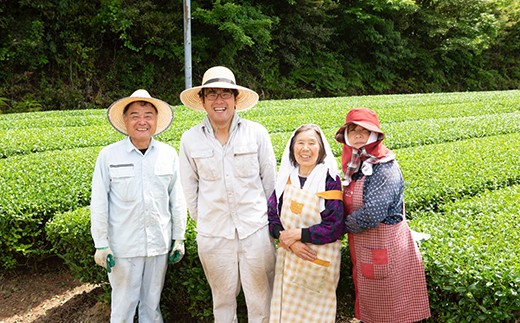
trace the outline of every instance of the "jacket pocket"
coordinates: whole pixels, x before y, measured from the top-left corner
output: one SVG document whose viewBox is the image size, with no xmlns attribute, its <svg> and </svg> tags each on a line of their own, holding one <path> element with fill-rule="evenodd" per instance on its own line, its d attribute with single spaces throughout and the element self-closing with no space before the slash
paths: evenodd
<svg viewBox="0 0 520 323">
<path fill-rule="evenodd" d="M 153 188 L 154 198 L 160 198 L 168 196 L 169 192 L 168 192 L 170 184 L 173 180 L 174 175 L 173 162 L 170 160 L 163 159 L 165 160 L 158 160 L 154 168 L 154 176 L 155 174 L 154 182 L 155 184 Z"/>
<path fill-rule="evenodd" d="M 132 201 L 136 199 L 138 189 L 135 178 L 135 172 L 133 164 L 109 164 L 110 184 L 110 189 L 111 193 L 115 195 L 119 199 L 123 201 Z"/>
<path fill-rule="evenodd" d="M 248 145 L 244 145 L 236 146 L 234 150 L 234 158 L 236 173 L 238 177 L 251 177 L 259 174 L 258 148 L 258 144 L 250 144 Z"/>
<path fill-rule="evenodd" d="M 220 173 L 218 170 L 218 165 L 221 163 L 218 163 L 214 156 L 214 152 L 211 148 L 207 150 L 193 151 L 191 154 L 191 158 L 193 158 L 197 166 L 198 173 L 200 178 L 207 181 L 215 181 L 220 179 Z"/>
</svg>

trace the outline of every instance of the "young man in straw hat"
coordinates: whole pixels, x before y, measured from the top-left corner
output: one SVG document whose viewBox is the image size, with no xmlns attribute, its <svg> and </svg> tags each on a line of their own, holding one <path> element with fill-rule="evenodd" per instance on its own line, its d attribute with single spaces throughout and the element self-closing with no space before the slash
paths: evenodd
<svg viewBox="0 0 520 323">
<path fill-rule="evenodd" d="M 204 73 L 202 85 L 185 90 L 179 95 L 183 104 L 196 111 L 206 112 L 206 118 L 198 125 L 185 132 L 181 138 L 180 157 L 181 178 L 190 214 L 197 223 L 197 241 L 199 257 L 212 291 L 215 322 L 236 322 L 236 298 L 242 286 L 246 301 L 249 322 L 268 322 L 275 260 L 275 250 L 268 231 L 267 200 L 274 188 L 276 165 L 273 149 L 267 130 L 260 124 L 240 118 L 236 112 L 249 109 L 258 102 L 258 93 L 236 84 L 234 75 L 227 67 L 217 66 L 209 69 Z"/>
<path fill-rule="evenodd" d="M 173 111 L 166 102 L 151 97 L 146 90 L 137 90 L 130 96 L 114 102 L 108 109 L 107 113 L 110 124 L 118 131 L 126 135 L 126 138 L 102 149 L 97 159 L 92 182 L 91 211 L 91 232 L 96 247 L 95 260 L 97 264 L 107 269 L 112 290 L 111 305 L 111 322 L 133 322 L 136 308 L 139 303 L 139 322 L 163 322 L 159 305 L 168 261 L 172 263 L 180 261 L 184 254 L 184 244 L 187 214 L 185 201 L 179 176 L 177 152 L 172 146 L 156 141 L 151 137 L 167 130 L 173 119 Z"/>
</svg>

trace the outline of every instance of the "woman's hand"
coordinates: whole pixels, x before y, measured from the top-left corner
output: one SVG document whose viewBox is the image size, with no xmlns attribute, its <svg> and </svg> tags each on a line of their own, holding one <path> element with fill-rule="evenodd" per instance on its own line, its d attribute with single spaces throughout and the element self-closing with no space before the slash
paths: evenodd
<svg viewBox="0 0 520 323">
<path fill-rule="evenodd" d="M 300 241 L 296 241 L 290 248 L 290 250 L 299 257 L 304 260 L 311 261 L 313 261 L 317 256 L 316 252 L 312 249 L 306 244 Z"/>
<path fill-rule="evenodd" d="M 280 231 L 279 241 L 279 245 L 285 249 L 290 251 L 290 247 L 296 242 L 301 240 L 301 229 L 299 229 L 293 228 L 295 229 L 283 230 L 285 231 Z"/>
</svg>

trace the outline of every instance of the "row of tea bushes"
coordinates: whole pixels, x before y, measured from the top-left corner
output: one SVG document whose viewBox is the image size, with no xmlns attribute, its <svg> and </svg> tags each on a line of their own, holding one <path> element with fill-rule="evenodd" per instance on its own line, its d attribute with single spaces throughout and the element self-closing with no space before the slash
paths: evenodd
<svg viewBox="0 0 520 323">
<path fill-rule="evenodd" d="M 444 119 L 434 119 L 407 121 L 382 124 L 382 128 L 386 135 L 385 144 L 391 149 L 426 145 L 473 138 L 520 132 L 520 111 L 516 112 L 479 116 Z M 43 151 L 99 146 L 104 146 L 123 138 L 123 135 L 117 132 L 106 122 L 102 125 L 97 125 L 70 127 L 33 128 L 29 131 L 17 129 L 7 130 L 0 130 L 0 158 Z M 176 148 L 184 129 L 178 123 L 174 123 L 171 130 L 158 136 L 158 140 L 168 142 Z M 275 151 L 281 155 L 292 132 L 285 132 L 271 133 L 271 137 Z M 334 140 L 334 134 L 340 125 L 336 128 L 322 128 L 336 157 L 341 155 L 341 145 Z"/>
<path fill-rule="evenodd" d="M 0 159 L 22 154 L 27 154 L 55 150 L 63 150 L 76 148 L 89 147 L 104 146 L 124 138 L 124 135 L 114 130 L 105 118 L 103 124 L 62 127 L 57 126 L 53 127 L 34 127 L 29 129 L 17 128 L 5 130 L 0 130 Z M 175 144 L 176 149 L 183 132 L 200 120 L 193 119 L 182 122 L 174 122 L 169 130 L 161 135 L 157 136 L 157 140 Z"/>
<path fill-rule="evenodd" d="M 520 239 L 520 226 L 516 218 L 520 211 L 520 184 L 491 192 L 485 191 L 478 196 L 443 205 L 438 213 L 422 212 L 409 224 L 417 231 L 430 233 L 431 238 L 421 244 L 422 253 L 425 266 L 431 308 L 434 322 L 511 322 L 520 316 L 520 253 L 516 245 Z M 94 248 L 90 232 L 89 211 L 87 207 L 57 215 L 47 223 L 46 230 L 55 252 L 63 258 L 75 276 L 86 282 L 98 283 L 106 281 L 106 275 L 102 269 L 94 264 L 93 256 Z M 185 257 L 182 262 L 169 270 L 162 296 L 162 304 L 181 304 L 188 309 L 195 320 L 211 317 L 211 293 L 198 258 L 195 237 L 194 223 L 190 220 L 188 226 Z M 350 260 L 346 249 L 342 254 L 342 270 L 341 281 L 350 279 Z M 171 315 L 171 306 L 163 305 L 163 312 Z M 341 282 L 338 288 L 350 288 L 351 284 Z M 338 290 L 338 294 L 349 294 L 344 290 Z"/>
<path fill-rule="evenodd" d="M 386 137 L 384 141 L 385 145 L 393 150 L 402 148 L 435 144 L 458 141 L 466 139 L 499 135 L 504 134 L 516 133 L 520 132 L 520 111 L 516 112 L 445 119 L 430 119 L 385 123 L 381 124 L 381 127 L 384 132 Z M 338 127 L 328 128 L 321 127 L 328 141 L 335 156 L 341 156 L 342 145 L 335 141 L 334 137 L 335 133 L 341 125 L 336 126 Z M 284 148 L 292 133 L 292 132 L 285 132 L 271 133 L 271 138 L 275 152 L 283 152 Z M 281 157 L 281 153 L 277 156 Z"/>
<path fill-rule="evenodd" d="M 88 204 L 90 200 L 91 177 L 94 167 L 95 160 L 100 148 L 92 148 L 63 150 L 13 157 L 6 159 L 0 159 L 0 263 L 4 269 L 12 268 L 19 264 L 45 256 L 50 253 L 49 243 L 45 237 L 44 227 L 46 222 L 53 217 L 55 213 L 74 209 Z"/>
<path fill-rule="evenodd" d="M 14 259 L 46 252 L 42 236 L 42 228 L 45 223 L 54 213 L 68 210 L 87 205 L 90 200 L 90 181 L 96 156 L 100 147 L 57 151 L 0 159 L 0 194 L 1 216 L 0 235 L 7 237 L 1 241 L 0 258 L 4 264 L 15 265 Z M 517 160 L 519 155 L 517 142 L 520 142 L 520 133 L 507 135 L 495 136 L 434 145 L 421 146 L 396 150 L 397 156 L 405 177 L 407 210 L 410 218 L 414 217 L 417 212 L 424 210 L 437 210 L 442 204 L 481 192 L 515 184 L 520 182 L 520 164 L 511 161 Z"/>
<path fill-rule="evenodd" d="M 431 306 L 439 322 L 517 322 L 520 317 L 520 253 L 519 249 L 520 233 L 520 225 L 518 218 L 520 211 L 520 184 L 491 192 L 485 191 L 477 196 L 446 204 L 440 207 L 438 212 L 421 212 L 413 221 L 412 225 L 416 230 L 431 233 L 431 239 L 422 243 L 421 247 L 426 269 Z"/>
<path fill-rule="evenodd" d="M 0 130 L 0 158 L 5 158 L 18 155 L 57 150 L 67 150 L 71 149 L 98 146 L 104 146 L 119 140 L 125 137 L 108 125 L 104 124 L 102 125 L 97 125 L 70 127 L 65 128 L 59 127 L 40 128 L 5 130 Z"/>
<path fill-rule="evenodd" d="M 488 190 L 493 190 L 520 183 L 520 164 L 519 160 L 520 152 L 520 133 L 480 138 L 440 144 L 414 147 L 401 149 L 396 151 L 397 158 L 404 174 L 405 182 L 405 199 L 407 204 L 408 216 L 413 217 L 414 213 L 424 210 L 437 210 L 440 205 Z"/>
<path fill-rule="evenodd" d="M 381 125 L 386 134 L 385 144 L 391 149 L 433 144 L 473 138 L 520 132 L 520 111 L 507 113 L 444 119 L 428 119 L 387 123 Z M 22 129 L 0 130 L 0 159 L 15 155 L 45 151 L 97 146 L 104 146 L 123 138 L 123 135 L 117 132 L 106 122 L 102 125 L 78 126 L 65 128 L 57 127 Z M 174 122 L 171 129 L 157 138 L 177 147 L 183 131 L 199 120 Z M 285 132 L 271 133 L 271 137 L 275 151 L 280 157 L 292 132 Z M 321 127 L 331 145 L 335 156 L 341 156 L 341 145 L 335 141 L 333 137 L 335 132 L 340 126 L 333 128 Z"/>
<path fill-rule="evenodd" d="M 49 111 L 33 113 L 3 114 L 5 115 L 0 114 L 0 130 L 17 129 L 48 128 L 49 127 L 70 127 L 96 125 L 100 125 L 106 123 L 106 111 L 104 114 L 99 110 L 89 109 L 91 110 L 78 110 L 56 111 Z"/>
<path fill-rule="evenodd" d="M 387 135 L 386 145 L 393 149 L 412 146 L 458 140 L 468 138 L 515 132 L 520 128 L 520 91 L 505 91 L 501 92 L 486 92 L 379 96 L 269 101 L 260 101 L 257 107 L 242 113 L 243 117 L 262 123 L 272 135 L 276 151 L 283 151 L 285 143 L 294 129 L 303 123 L 314 123 L 320 125 L 333 145 L 335 155 L 339 156 L 341 148 L 333 140 L 334 132 L 343 124 L 346 112 L 351 106 L 369 106 L 378 112 L 383 129 Z M 53 111 L 7 115 L 0 115 L 0 159 L 14 155 L 51 150 L 105 145 L 118 139 L 121 135 L 113 131 L 106 119 L 106 110 L 73 110 L 69 111 Z M 167 142 L 178 142 L 183 132 L 201 121 L 205 114 L 190 110 L 181 106 L 174 106 L 175 119 L 170 129 L 157 138 Z"/>
<path fill-rule="evenodd" d="M 520 110 L 520 90 L 513 91 L 493 92 L 477 92 L 430 94 L 347 97 L 311 99 L 304 99 L 260 102 L 256 107 L 243 113 L 246 118 L 259 122 L 267 127 L 270 133 L 283 132 L 292 132 L 297 126 L 307 123 L 314 123 L 320 125 L 323 129 L 330 128 L 335 130 L 344 123 L 347 111 L 353 107 L 368 107 L 376 111 L 381 123 L 386 123 L 421 120 L 458 118 L 515 112 Z"/>
</svg>

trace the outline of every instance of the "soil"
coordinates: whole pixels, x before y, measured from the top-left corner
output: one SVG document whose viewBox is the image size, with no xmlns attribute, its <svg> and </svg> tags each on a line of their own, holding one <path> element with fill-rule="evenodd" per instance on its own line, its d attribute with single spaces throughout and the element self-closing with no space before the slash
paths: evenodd
<svg viewBox="0 0 520 323">
<path fill-rule="evenodd" d="M 58 261 L 53 260 L 42 266 L 38 266 L 37 270 L 33 269 L 19 269 L 0 274 L 0 322 L 10 323 L 21 322 L 48 323 L 65 322 L 69 323 L 90 322 L 109 322 L 110 312 L 110 306 L 100 300 L 103 290 L 101 286 L 82 283 L 71 275 L 65 266 Z M 354 323 L 358 321 L 348 316 L 348 310 L 339 308 L 337 323 Z"/>
<path fill-rule="evenodd" d="M 5 272 L 0 275 L 0 322 L 10 323 L 19 322 L 53 323 L 60 322 L 109 322 L 110 306 L 98 300 L 103 293 L 102 287 L 90 284 L 85 284 L 73 277 L 59 261 L 51 260 L 42 265 L 38 265 L 38 269 L 28 268 Z"/>
</svg>

